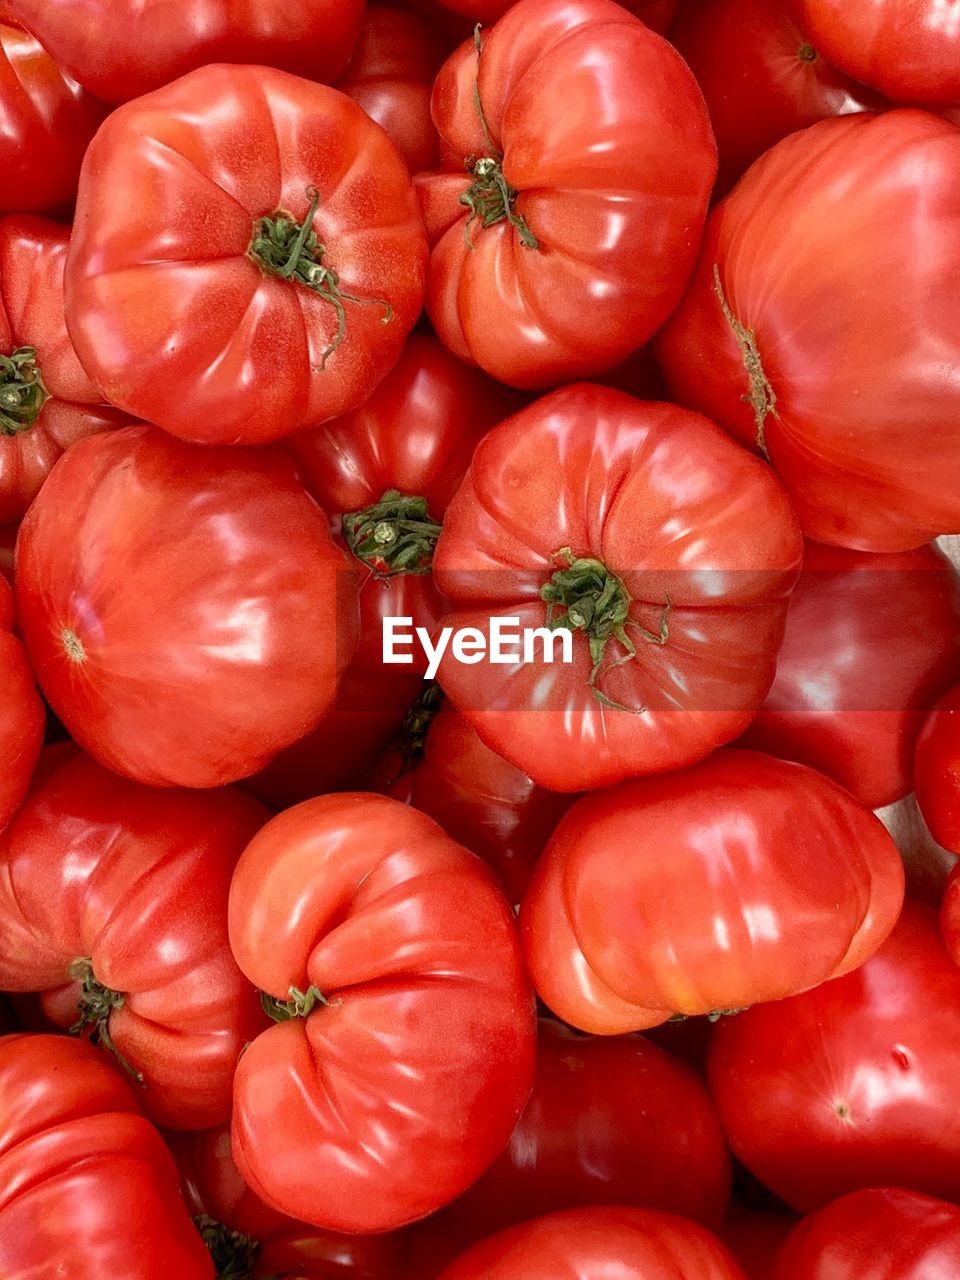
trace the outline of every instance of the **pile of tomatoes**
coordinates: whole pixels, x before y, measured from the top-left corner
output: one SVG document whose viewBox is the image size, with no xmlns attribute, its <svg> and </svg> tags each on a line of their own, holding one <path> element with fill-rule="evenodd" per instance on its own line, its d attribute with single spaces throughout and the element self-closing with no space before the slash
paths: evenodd
<svg viewBox="0 0 960 1280">
<path fill-rule="evenodd" d="M 960 14 L 936 0 L 391 0 L 0 0 L 0 1277 L 9 1280 L 956 1280 L 960 1273 L 960 484 Z M 498 644 L 514 628 L 524 647 L 505 657 Z"/>
</svg>

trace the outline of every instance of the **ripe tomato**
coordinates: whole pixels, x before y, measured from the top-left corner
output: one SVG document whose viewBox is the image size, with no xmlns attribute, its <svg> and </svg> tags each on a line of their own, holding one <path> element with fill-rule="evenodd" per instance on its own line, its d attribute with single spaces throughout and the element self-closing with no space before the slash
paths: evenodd
<svg viewBox="0 0 960 1280">
<path fill-rule="evenodd" d="M 943 696 L 932 711 L 917 742 L 916 755 L 916 795 L 919 806 L 929 830 L 938 843 L 952 852 L 960 854 L 960 684 Z"/>
<path fill-rule="evenodd" d="M 438 335 L 454 353 L 515 387 L 545 387 L 612 369 L 651 336 L 678 302 L 693 263 L 716 170 L 716 152 L 703 100 L 688 69 L 670 46 L 611 0 L 520 0 L 476 46 L 467 42 L 451 56 L 435 83 L 432 111 L 441 139 L 445 171 L 418 177 L 417 184 L 432 251 L 426 306 Z"/>
<path fill-rule="evenodd" d="M 448 52 L 448 42 L 427 20 L 415 14 L 383 5 L 371 5 L 367 12 L 359 40 L 348 68 L 336 85 L 363 108 L 369 116 L 383 127 L 397 146 L 412 173 L 433 167 L 439 162 L 439 139 L 430 114 L 430 101 L 433 82 Z"/>
<path fill-rule="evenodd" d="M 735 1154 L 764 1184 L 801 1212 L 816 1209 L 848 1191 L 868 1186 L 897 1185 L 954 1200 L 960 1195 L 960 1114 L 956 1065 L 960 1044 L 960 973 L 943 948 L 934 911 L 908 900 L 899 923 L 887 941 L 861 969 L 791 999 L 756 1007 L 721 1023 L 715 1030 L 709 1065 L 711 1089 Z"/>
<path fill-rule="evenodd" d="M 120 104 L 159 88 L 194 69 L 213 63 L 253 64 L 280 68 L 312 80 L 333 81 L 344 69 L 359 34 L 365 7 L 364 0 L 205 0 L 186 0 L 173 9 L 163 0 L 29 0 L 9 0 L 22 25 L 33 31 L 56 60 L 98 97 Z"/>
<path fill-rule="evenodd" d="M 26 794 L 40 754 L 45 728 L 45 711 L 37 690 L 30 664 L 22 644 L 12 633 L 14 624 L 14 596 L 6 578 L 0 574 L 0 670 L 4 674 L 0 686 L 0 760 L 4 761 L 0 774 L 0 831 L 6 826 Z"/>
<path fill-rule="evenodd" d="M 950 561 L 933 546 L 880 556 L 807 542 L 802 575 L 792 597 L 775 681 L 760 712 L 741 740 L 742 745 L 808 764 L 838 781 L 870 808 L 880 808 L 904 797 L 912 790 L 914 746 L 927 710 L 960 669 L 960 582 Z"/>
<path fill-rule="evenodd" d="M 0 220 L 0 523 L 16 522 L 23 516 L 56 460 L 71 443 L 106 428 L 126 424 L 130 420 L 117 410 L 103 406 L 101 394 L 82 368 L 66 331 L 63 309 L 63 273 L 70 235 L 70 229 L 31 215 Z"/>
<path fill-rule="evenodd" d="M 233 1155 L 245 1182 L 273 1208 L 325 1228 L 350 1232 L 382 1232 L 425 1216 L 467 1188 L 503 1149 L 531 1089 L 535 1051 L 533 1004 L 523 968 L 511 912 L 484 865 L 418 812 L 385 797 L 358 793 L 320 797 L 287 811 L 267 824 L 241 857 L 230 893 L 230 937 L 235 955 L 245 975 L 266 993 L 280 1022 L 255 1040 L 241 1057 L 235 1080 Z"/>
<path fill-rule="evenodd" d="M 670 37 L 686 60 L 704 93 L 717 141 L 719 156 L 718 192 L 724 195 L 754 160 L 786 135 L 829 117 L 884 107 L 883 99 L 838 70 L 803 36 L 782 0 L 693 0 L 685 5 Z"/>
<path fill-rule="evenodd" d="M 43 992 L 42 1009 L 54 1024 L 90 1036 L 142 1083 L 141 1105 L 154 1122 L 172 1127 L 201 1129 L 228 1119 L 233 1072 L 243 1044 L 265 1025 L 258 999 L 232 960 L 227 935 L 227 900 L 230 879 L 240 853 L 267 815 L 253 800 L 236 792 L 158 791 L 118 778 L 78 753 L 34 789 L 0 840 L 0 984 L 5 990 Z"/>
<path fill-rule="evenodd" d="M 101 434 L 76 444 L 56 467 L 21 526 L 17 552 L 17 591 L 24 636 L 44 692 L 71 735 L 107 768 L 150 785 L 214 786 L 249 775 L 311 728 L 334 700 L 338 662 L 348 661 L 356 638 L 356 590 L 351 571 L 330 537 L 324 516 L 303 490 L 290 459 L 278 449 L 196 449 L 145 425 Z"/>
<path fill-rule="evenodd" d="M 902 110 L 823 121 L 776 144 L 711 214 L 699 264 L 686 298 L 659 337 L 657 350 L 674 396 L 720 423 L 740 441 L 764 451 L 790 492 L 806 536 L 822 542 L 876 551 L 906 550 L 960 526 L 960 384 L 952 373 L 960 358 L 960 299 L 941 287 L 960 260 L 954 213 L 960 193 L 960 128 L 926 112 Z"/>
<path fill-rule="evenodd" d="M 213 1267 L 179 1194 L 177 1169 L 159 1134 L 140 1113 L 133 1089 L 87 1044 L 49 1035 L 14 1035 L 0 1039 L 0 1272 L 6 1280 L 33 1280 L 63 1276 L 75 1280 L 213 1280 Z"/>
<path fill-rule="evenodd" d="M 863 1280 L 867 1276 L 872 1280 L 953 1280 L 960 1272 L 960 1208 L 912 1191 L 886 1188 L 856 1191 L 813 1214 L 796 1227 L 780 1254 L 775 1280 Z"/>
<path fill-rule="evenodd" d="M 564 1021 L 593 1033 L 612 1034 L 659 1025 L 676 1013 L 695 1015 L 734 1011 L 757 1003 L 778 1000 L 861 966 L 892 930 L 903 900 L 904 874 L 897 848 L 877 818 L 840 787 L 806 767 L 743 751 L 726 751 L 685 772 L 634 781 L 579 800 L 561 822 L 539 864 L 521 911 L 521 930 L 529 970 L 539 995 Z"/>
<path fill-rule="evenodd" d="M 427 249 L 406 165 L 386 135 L 356 104 L 338 91 L 262 67 L 206 67 L 112 114 L 88 150 L 81 181 L 66 280 L 68 328 L 84 366 L 112 403 L 185 439 L 203 443 L 253 443 L 271 440 L 353 409 L 368 397 L 395 362 L 421 308 Z"/>
<path fill-rule="evenodd" d="M 434 560 L 437 584 L 453 608 L 443 624 L 490 634 L 492 617 L 519 618 L 521 628 L 571 628 L 573 663 L 557 660 L 547 664 L 539 641 L 532 661 L 507 665 L 459 663 L 449 652 L 439 668 L 443 689 L 487 745 L 543 786 L 566 792 L 604 786 L 636 774 L 685 766 L 745 730 L 772 684 L 788 598 L 802 556 L 802 543 L 786 495 L 768 469 L 733 444 L 712 424 L 673 406 L 641 403 L 615 390 L 581 384 L 548 395 L 493 430 L 479 446 L 463 485 L 450 507 Z"/>
<path fill-rule="evenodd" d="M 0 170 L 4 176 L 0 189 L 0 212 L 47 212 L 70 204 L 75 196 L 82 159 L 90 141 L 108 109 L 81 88 L 55 62 L 35 38 L 11 23 L 11 14 L 0 12 Z"/>
</svg>

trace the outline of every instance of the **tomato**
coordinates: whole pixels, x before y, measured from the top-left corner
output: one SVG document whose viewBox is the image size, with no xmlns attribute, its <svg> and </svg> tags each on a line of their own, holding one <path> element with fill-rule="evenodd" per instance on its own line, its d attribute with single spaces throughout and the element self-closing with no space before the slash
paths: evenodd
<svg viewBox="0 0 960 1280">
<path fill-rule="evenodd" d="M 806 536 L 818 541 L 873 551 L 907 550 L 960 525 L 960 385 L 951 373 L 960 353 L 953 294 L 941 284 L 960 263 L 960 245 L 955 234 L 955 208 L 960 192 L 960 129 L 929 113 L 904 110 L 823 121 L 776 144 L 712 213 L 698 267 L 685 299 L 658 339 L 657 350 L 674 397 L 718 422 L 744 443 L 764 452 L 789 490 Z"/>
<path fill-rule="evenodd" d="M 886 1188 L 855 1191 L 809 1217 L 795 1229 L 781 1253 L 776 1280 L 863 1280 L 868 1274 L 871 1280 L 953 1280 L 960 1271 L 960 1210 L 955 1205 L 902 1189 Z"/>
<path fill-rule="evenodd" d="M 934 911 L 908 900 L 899 923 L 887 942 L 861 969 L 791 999 L 754 1008 L 716 1026 L 709 1063 L 711 1088 L 734 1153 L 770 1188 L 800 1212 L 812 1210 L 849 1191 L 868 1186 L 896 1185 L 954 1200 L 960 1195 L 960 1112 L 957 1105 L 957 1055 L 960 1050 L 960 973 L 943 948 Z"/>
<path fill-rule="evenodd" d="M 917 742 L 916 755 L 916 793 L 919 806 L 930 832 L 942 846 L 955 853 L 960 853 L 960 684 L 944 695 L 933 709 Z"/>
<path fill-rule="evenodd" d="M 214 786 L 249 775 L 310 729 L 335 699 L 337 664 L 348 660 L 355 642 L 356 588 L 342 554 L 332 542 L 322 513 L 302 489 L 290 459 L 278 450 L 196 449 L 143 425 L 101 434 L 77 443 L 59 463 L 22 523 L 17 552 L 17 591 L 24 636 L 45 695 L 73 737 L 107 768 L 150 785 Z"/>
<path fill-rule="evenodd" d="M 655 1280 L 743 1280 L 743 1275 L 725 1248 L 705 1229 L 681 1218 L 651 1210 L 596 1207 L 553 1214 L 510 1229 L 477 1244 L 441 1274 L 443 1280 L 607 1280 L 620 1275 Z"/>
<path fill-rule="evenodd" d="M 439 140 L 430 115 L 430 99 L 434 79 L 448 52 L 448 42 L 425 19 L 403 10 L 381 5 L 371 5 L 367 12 L 359 40 L 350 63 L 336 85 L 361 106 L 369 116 L 383 127 L 398 147 L 412 174 L 435 166 L 439 160 Z"/>
<path fill-rule="evenodd" d="M 803 36 L 782 0 L 689 0 L 670 36 L 694 73 L 707 102 L 719 150 L 718 192 L 724 195 L 755 159 L 785 136 L 825 118 L 884 107 L 883 99 L 832 66 L 818 49 Z"/>
<path fill-rule="evenodd" d="M 103 429 L 128 423 L 128 417 L 102 404 L 102 396 L 82 368 L 65 329 L 62 275 L 70 237 L 69 229 L 32 215 L 0 220 L 0 523 L 13 523 L 23 516 L 56 460 L 71 443 Z"/>
<path fill-rule="evenodd" d="M 400 1280 L 407 1245 L 401 1235 L 349 1236 L 320 1231 L 276 1212 L 263 1203 L 244 1183 L 231 1157 L 229 1125 L 198 1133 L 170 1135 L 170 1145 L 181 1173 L 184 1196 L 217 1265 L 218 1275 L 242 1276 L 250 1280 L 262 1277 L 296 1276 L 300 1280 Z"/>
<path fill-rule="evenodd" d="M 674 1014 L 699 1015 L 729 1011 L 787 996 L 859 967 L 881 945 L 896 921 L 903 898 L 904 874 L 897 848 L 877 818 L 840 787 L 806 767 L 743 751 L 726 751 L 685 772 L 634 781 L 578 801 L 562 821 L 544 852 L 521 910 L 521 930 L 529 970 L 540 998 L 567 1023 L 597 1034 L 615 1034 L 664 1023 Z"/>
<path fill-rule="evenodd" d="M 716 152 L 703 100 L 687 67 L 669 45 L 611 0 L 520 0 L 477 47 L 467 42 L 447 61 L 434 87 L 432 112 L 440 137 L 446 171 L 419 176 L 417 185 L 432 250 L 426 306 L 439 337 L 456 354 L 509 384 L 524 388 L 544 387 L 611 370 L 651 336 L 678 302 L 694 261 L 716 168 Z"/>
<path fill-rule="evenodd" d="M 32 36 L 15 26 L 9 13 L 0 11 L 0 170 L 4 174 L 0 191 L 0 212 L 47 212 L 70 204 L 75 196 L 82 158 L 107 109 L 66 74 Z"/>
<path fill-rule="evenodd" d="M 368 397 L 396 360 L 421 308 L 427 249 L 406 165 L 386 135 L 356 104 L 338 91 L 262 67 L 208 66 L 113 113 L 97 135 L 84 162 L 66 278 L 67 324 L 82 363 L 112 403 L 187 440 L 203 443 L 255 443 L 271 440 L 353 409 Z"/>
<path fill-rule="evenodd" d="M 319 1226 L 346 1232 L 375 1232 L 396 1228 L 440 1208 L 471 1184 L 502 1150 L 531 1091 L 535 1050 L 533 1004 L 523 969 L 512 914 L 483 864 L 447 837 L 431 820 L 398 802 L 376 795 L 349 793 L 310 800 L 270 821 L 241 856 L 230 894 L 230 941 L 242 971 L 272 999 L 279 1022 L 251 1043 L 238 1064 L 234 1091 L 233 1154 L 244 1181 L 273 1208 Z"/>
<path fill-rule="evenodd" d="M 179 1196 L 177 1169 L 159 1134 L 140 1113 L 132 1088 L 88 1045 L 55 1036 L 14 1035 L 0 1039 L 0 1271 L 6 1280 L 39 1280 L 63 1276 L 78 1280 L 214 1280 L 211 1262 Z"/>
<path fill-rule="evenodd" d="M 211 63 L 253 64 L 280 68 L 312 80 L 332 82 L 344 69 L 358 37 L 365 8 L 364 0 L 186 0 L 174 9 L 164 0 L 21 0 L 9 0 L 20 21 L 38 37 L 56 60 L 89 90 L 108 102 L 121 103 L 158 89 L 186 73 Z"/>
<path fill-rule="evenodd" d="M 956 863 L 946 881 L 940 908 L 940 928 L 943 941 L 955 964 L 960 965 L 960 863 Z"/>
<path fill-rule="evenodd" d="M 11 524 L 0 527 L 0 572 L 12 587 L 14 579 L 14 550 L 19 525 Z"/>
<path fill-rule="evenodd" d="M 906 796 L 912 790 L 914 746 L 927 710 L 960 668 L 960 582 L 949 560 L 933 546 L 884 556 L 807 543 L 802 576 L 792 597 L 775 682 L 760 712 L 741 740 L 742 745 L 806 763 L 840 782 L 870 808 L 880 808 Z"/>
<path fill-rule="evenodd" d="M 544 661 L 545 644 L 535 643 L 532 662 L 460 664 L 449 651 L 439 669 L 443 689 L 487 745 L 542 785 L 563 792 L 603 786 L 636 774 L 683 767 L 744 731 L 772 684 L 787 603 L 803 550 L 787 497 L 768 469 L 733 444 L 711 423 L 670 405 L 641 403 L 615 390 L 579 384 L 548 395 L 497 427 L 480 445 L 446 519 L 434 562 L 439 590 L 452 604 L 444 625 L 490 633 L 493 617 L 518 619 L 521 630 L 549 627 L 572 630 L 572 662 L 563 662 L 558 636 L 553 664 Z"/>
<path fill-rule="evenodd" d="M 0 774 L 0 831 L 6 826 L 27 792 L 42 746 L 46 719 L 44 707 L 37 691 L 29 661 L 21 643 L 12 633 L 14 622 L 14 597 L 6 578 L 0 574 L 0 671 L 4 672 L 0 687 L 0 758 L 4 762 Z"/>
<path fill-rule="evenodd" d="M 0 986 L 9 991 L 43 991 L 43 1010 L 54 1024 L 90 1036 L 144 1086 L 140 1101 L 150 1118 L 166 1126 L 198 1129 L 227 1120 L 233 1073 L 242 1045 L 263 1027 L 259 1001 L 232 960 L 227 935 L 227 899 L 230 879 L 241 851 L 268 815 L 251 799 L 235 792 L 158 791 L 115 777 L 83 755 L 75 755 L 32 791 L 0 841 Z"/>
<path fill-rule="evenodd" d="M 673 22 L 681 0 L 624 0 L 622 7 L 637 15 L 651 28 L 665 34 Z M 445 7 L 454 12 L 483 23 L 494 22 L 515 4 L 517 0 L 443 0 Z"/>
</svg>

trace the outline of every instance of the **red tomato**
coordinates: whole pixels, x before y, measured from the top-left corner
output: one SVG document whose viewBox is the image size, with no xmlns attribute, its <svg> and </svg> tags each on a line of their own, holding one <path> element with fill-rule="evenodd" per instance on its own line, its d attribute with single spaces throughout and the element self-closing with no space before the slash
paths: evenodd
<svg viewBox="0 0 960 1280">
<path fill-rule="evenodd" d="M 942 697 L 929 716 L 917 743 L 916 756 L 916 795 L 921 812 L 932 835 L 947 850 L 960 854 L 960 684 Z"/>
<path fill-rule="evenodd" d="M 709 1065 L 711 1089 L 734 1152 L 761 1181 L 799 1211 L 810 1211 L 849 1191 L 863 1187 L 893 1184 L 954 1200 L 960 1196 L 960 1113 L 956 1064 L 960 1048 L 960 973 L 943 948 L 934 911 L 907 901 L 900 922 L 885 944 L 861 969 L 791 999 L 760 1006 L 720 1023 L 715 1030 Z"/>
<path fill-rule="evenodd" d="M 12 633 L 14 622 L 14 596 L 6 578 L 0 574 L 0 672 L 4 673 L 0 687 L 0 759 L 4 763 L 0 772 L 0 831 L 6 826 L 26 794 L 41 751 L 45 727 L 45 711 L 37 690 L 28 658 L 21 643 Z"/>
<path fill-rule="evenodd" d="M 678 302 L 693 263 L 716 170 L 716 152 L 703 100 L 686 66 L 672 48 L 611 0 L 520 0 L 482 41 L 482 52 L 469 41 L 451 56 L 434 85 L 432 112 L 441 140 L 446 172 L 423 175 L 416 180 L 432 251 L 426 306 L 438 335 L 455 354 L 518 388 L 545 387 L 612 369 L 651 336 Z"/>
<path fill-rule="evenodd" d="M 355 793 L 312 800 L 273 819 L 245 850 L 230 894 L 230 938 L 245 975 L 273 999 L 280 1022 L 253 1042 L 240 1059 L 235 1081 L 232 1152 L 245 1182 L 273 1208 L 325 1228 L 351 1232 L 385 1231 L 425 1216 L 467 1188 L 502 1150 L 530 1093 L 534 1067 L 536 1024 L 511 912 L 482 862 L 457 845 L 424 815 L 385 797 Z"/>
<path fill-rule="evenodd" d="M 960 129 L 929 113 L 904 110 L 823 121 L 776 144 L 712 213 L 699 264 L 687 296 L 658 339 L 658 353 L 675 397 L 717 421 L 743 443 L 764 450 L 789 491 L 807 537 L 823 542 L 875 551 L 908 550 L 960 525 L 960 383 L 952 374 L 960 359 L 960 298 L 942 286 L 960 260 L 954 213 L 960 194 Z"/>
<path fill-rule="evenodd" d="M 338 91 L 262 67 L 209 66 L 113 113 L 90 146 L 81 179 L 72 245 L 66 272 L 68 328 L 84 366 L 112 403 L 185 439 L 203 443 L 253 443 L 271 440 L 353 409 L 367 398 L 396 361 L 421 308 L 427 250 L 408 171 L 392 143 L 355 103 Z"/>
<path fill-rule="evenodd" d="M 952 870 L 945 885 L 940 910 L 940 928 L 943 941 L 955 964 L 960 965 L 960 863 L 956 863 Z"/>
<path fill-rule="evenodd" d="M 103 397 L 82 368 L 68 336 L 64 321 L 63 272 L 70 236 L 70 229 L 31 215 L 0 220 L 0 524 L 20 520 L 57 459 L 70 444 L 100 430 L 130 422 L 120 411 L 102 406 Z"/>
<path fill-rule="evenodd" d="M 448 41 L 423 18 L 393 7 L 371 5 L 367 13 L 358 43 L 348 68 L 337 83 L 338 87 L 361 106 L 369 116 L 383 127 L 398 147 L 412 173 L 433 167 L 439 162 L 439 139 L 430 114 L 430 99 L 434 79 L 448 52 Z"/>
<path fill-rule="evenodd" d="M 840 782 L 870 808 L 880 808 L 906 796 L 912 790 L 914 746 L 927 710 L 960 669 L 960 582 L 950 561 L 933 546 L 883 556 L 807 543 L 802 576 L 792 597 L 775 682 L 760 712 L 741 740 L 742 745 L 806 763 Z"/>
<path fill-rule="evenodd" d="M 694 73 L 706 99 L 718 146 L 720 167 L 717 186 L 724 195 L 754 160 L 786 135 L 828 117 L 883 108 L 883 99 L 832 66 L 805 37 L 792 19 L 783 0 L 688 0 L 670 37 Z"/>
<path fill-rule="evenodd" d="M 960 1208 L 910 1191 L 887 1188 L 862 1190 L 843 1197 L 809 1217 L 794 1230 L 780 1256 L 775 1280 L 865 1280 L 869 1275 L 869 1280 L 954 1280 L 960 1272 Z"/>
<path fill-rule="evenodd" d="M 572 629 L 573 662 L 562 662 L 558 636 L 552 665 L 538 642 L 533 661 L 511 665 L 462 664 L 449 651 L 439 668 L 443 689 L 488 745 L 543 786 L 567 792 L 603 786 L 637 774 L 685 766 L 744 731 L 772 684 L 788 598 L 802 554 L 801 540 L 785 494 L 768 469 L 698 416 L 665 404 L 643 404 L 615 390 L 580 384 L 552 393 L 502 424 L 481 443 L 446 519 L 435 557 L 436 583 L 453 608 L 443 625 L 490 633 L 492 617 L 519 619 L 520 629 Z"/>
<path fill-rule="evenodd" d="M 594 1207 L 553 1214 L 510 1229 L 477 1244 L 442 1273 L 442 1280 L 619 1280 L 619 1276 L 636 1276 L 651 1280 L 743 1280 L 743 1274 L 725 1248 L 705 1229 L 681 1218 L 652 1210 Z"/>
<path fill-rule="evenodd" d="M 246 1186 L 231 1157 L 229 1125 L 199 1133 L 170 1135 L 170 1145 L 179 1166 L 187 1206 L 199 1225 L 220 1276 L 241 1276 L 248 1280 L 263 1277 L 297 1276 L 298 1280 L 400 1280 L 407 1244 L 401 1235 L 349 1236 L 323 1231 L 285 1216 L 268 1207 Z"/>
<path fill-rule="evenodd" d="M 243 1045 L 264 1026 L 258 999 L 232 960 L 227 935 L 227 901 L 230 879 L 240 853 L 267 816 L 253 800 L 235 792 L 158 791 L 116 777 L 79 754 L 58 769 L 30 794 L 0 842 L 0 986 L 9 991 L 43 991 L 43 1011 L 57 1025 L 90 1036 L 144 1085 L 140 1102 L 153 1121 L 170 1127 L 200 1129 L 229 1118 L 233 1072 Z"/>
<path fill-rule="evenodd" d="M 562 821 L 540 861 L 521 911 L 521 931 L 530 974 L 540 997 L 567 1023 L 598 1034 L 613 1034 L 659 1025 L 676 1013 L 692 1015 L 734 1011 L 757 1003 L 778 1000 L 861 966 L 893 929 L 903 899 L 904 872 L 897 848 L 877 818 L 840 787 L 806 767 L 743 751 L 726 751 L 689 771 L 636 781 L 579 800 Z"/>
<path fill-rule="evenodd" d="M 0 213 L 24 211 L 47 212 L 70 204 L 75 196 L 82 158 L 107 109 L 69 77 L 32 36 L 14 26 L 9 11 L 0 12 L 0 171 L 4 176 L 0 189 Z"/>
<path fill-rule="evenodd" d="M 794 1215 L 746 1209 L 734 1203 L 719 1230 L 720 1237 L 736 1258 L 749 1280 L 775 1280 L 777 1259 L 784 1242 L 796 1220 Z"/>
<path fill-rule="evenodd" d="M 160 88 L 191 70 L 213 63 L 254 64 L 280 68 L 312 80 L 332 82 L 344 69 L 358 37 L 365 8 L 363 0 L 186 0 L 173 8 L 167 0 L 9 0 L 20 21 L 40 39 L 56 60 L 98 97 L 118 104 Z"/>
<path fill-rule="evenodd" d="M 6 1280 L 44 1280 L 60 1276 L 80 1280 L 214 1280 L 211 1262 L 179 1196 L 177 1169 L 158 1132 L 141 1116 L 133 1090 L 87 1045 L 56 1036 L 13 1035 L 0 1040 L 0 1272 Z"/>
</svg>

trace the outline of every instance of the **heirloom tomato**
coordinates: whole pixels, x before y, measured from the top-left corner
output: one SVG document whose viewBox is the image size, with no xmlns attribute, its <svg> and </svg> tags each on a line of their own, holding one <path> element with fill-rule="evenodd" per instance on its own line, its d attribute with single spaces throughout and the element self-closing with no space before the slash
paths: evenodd
<svg viewBox="0 0 960 1280">
<path fill-rule="evenodd" d="M 84 161 L 66 278 L 67 323 L 82 363 L 112 403 L 183 438 L 207 445 L 269 441 L 352 409 L 364 401 L 396 361 L 421 308 L 427 247 L 406 165 L 385 132 L 343 93 L 269 68 L 210 65 L 115 111 L 98 133 Z"/>
<path fill-rule="evenodd" d="M 287 811 L 269 822 L 242 855 L 230 893 L 230 937 L 235 955 L 245 975 L 262 990 L 279 1023 L 255 1039 L 240 1058 L 234 1087 L 233 1154 L 243 1179 L 262 1199 L 280 1211 L 328 1229 L 351 1232 L 386 1231 L 425 1216 L 463 1192 L 502 1151 L 531 1090 L 535 1053 L 535 1016 L 511 912 L 483 863 L 447 837 L 429 818 L 393 800 L 367 793 L 323 796 Z"/>
<path fill-rule="evenodd" d="M 915 764 L 917 801 L 928 828 L 940 845 L 954 853 L 960 854 L 960 684 L 942 697 L 929 716 L 917 743 Z"/>
<path fill-rule="evenodd" d="M 0 574 L 0 670 L 3 676 L 0 686 L 0 758 L 4 762 L 0 774 L 0 831 L 4 828 L 15 812 L 26 793 L 41 750 L 46 720 L 44 707 L 38 693 L 28 658 L 20 641 L 13 633 L 14 619 L 14 596 L 6 578 Z"/>
</svg>

